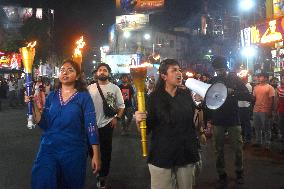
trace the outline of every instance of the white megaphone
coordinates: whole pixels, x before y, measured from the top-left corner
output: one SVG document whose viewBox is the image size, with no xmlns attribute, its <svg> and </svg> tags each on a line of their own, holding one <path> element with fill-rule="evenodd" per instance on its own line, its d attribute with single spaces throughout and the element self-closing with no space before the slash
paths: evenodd
<svg viewBox="0 0 284 189">
<path fill-rule="evenodd" d="M 223 83 L 217 82 L 211 85 L 192 78 L 188 78 L 190 79 L 187 79 L 185 84 L 187 88 L 188 88 L 193 91 L 193 92 L 198 94 L 204 99 L 206 106 L 210 109 L 215 110 L 221 107 L 224 103 L 227 97 L 228 92 L 227 89 L 227 88 Z"/>
</svg>

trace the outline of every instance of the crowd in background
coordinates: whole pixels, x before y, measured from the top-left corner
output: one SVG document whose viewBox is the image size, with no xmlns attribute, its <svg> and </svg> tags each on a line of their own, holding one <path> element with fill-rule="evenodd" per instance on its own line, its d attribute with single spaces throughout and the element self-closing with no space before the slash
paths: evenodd
<svg viewBox="0 0 284 189">
<path fill-rule="evenodd" d="M 255 112 L 256 118 L 254 115 L 255 96 L 260 96 L 257 94 L 264 90 L 254 90 L 256 86 L 258 86 L 260 82 L 260 78 L 263 76 L 262 82 L 270 86 L 269 89 L 273 94 L 273 102 L 271 102 L 271 114 L 265 122 L 267 126 L 263 133 L 267 133 L 267 137 L 269 137 L 271 141 L 280 139 L 283 140 L 283 107 L 281 98 L 282 98 L 284 94 L 283 83 L 276 77 L 270 77 L 266 74 L 254 75 L 250 83 L 247 76 L 241 78 L 244 83 L 252 95 L 252 101 L 245 104 L 243 102 L 239 102 L 240 114 L 241 112 L 240 119 L 242 126 L 242 132 L 245 143 L 251 143 L 251 137 L 257 135 L 254 125 L 253 118 L 257 119 L 257 109 Z M 8 99 L 10 107 L 14 108 L 18 106 L 24 106 L 24 98 L 25 84 L 24 78 L 16 78 L 12 76 L 7 79 L 0 76 L 0 99 Z M 135 110 L 137 110 L 137 104 L 135 94 L 135 87 L 132 79 L 129 74 L 123 74 L 121 75 L 117 75 L 113 77 L 112 82 L 118 85 L 122 91 L 124 100 L 128 101 L 128 108 L 127 112 L 124 116 L 128 118 L 126 123 L 123 121 L 125 128 L 127 127 L 132 119 L 132 115 Z M 39 108 L 41 109 L 45 102 L 45 98 L 54 88 L 54 87 L 58 81 L 56 79 L 52 79 L 41 77 L 35 77 L 33 87 L 35 96 L 35 100 Z M 145 89 L 145 93 L 146 99 L 153 91 L 155 86 L 156 80 L 154 76 L 151 76 L 146 78 Z M 206 83 L 210 82 L 211 76 L 203 73 L 196 73 L 192 76 L 196 79 Z M 86 81 L 89 86 L 96 81 L 93 78 Z M 211 124 L 206 121 L 207 117 L 204 115 L 205 120 L 204 125 L 205 128 Z M 122 133 L 127 133 L 127 129 L 124 129 Z M 188 78 L 184 75 L 184 79 Z M 261 94 L 261 99 L 264 94 Z M 125 90 L 123 86 L 127 88 Z"/>
</svg>

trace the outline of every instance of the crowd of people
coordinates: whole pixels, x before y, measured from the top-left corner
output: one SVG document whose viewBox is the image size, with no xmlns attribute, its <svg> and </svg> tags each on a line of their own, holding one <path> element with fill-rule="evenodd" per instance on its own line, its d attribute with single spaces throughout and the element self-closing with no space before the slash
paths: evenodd
<svg viewBox="0 0 284 189">
<path fill-rule="evenodd" d="M 2 98 L 3 99 L 8 99 L 9 105 L 9 107 L 14 108 L 25 105 L 24 100 L 25 84 L 24 77 L 18 77 L 18 78 L 11 74 L 7 79 L 3 77 L 0 77 L 0 102 Z M 35 95 L 37 99 L 37 102 L 41 108 L 43 107 L 45 98 L 50 92 L 53 89 L 49 79 L 48 78 L 44 78 L 44 79 L 40 76 L 41 77 L 36 77 L 33 82 L 34 83 L 33 87 Z"/>
<path fill-rule="evenodd" d="M 236 183 L 240 185 L 244 184 L 245 180 L 243 160 L 243 150 L 245 146 L 251 145 L 269 152 L 272 140 L 282 140 L 282 153 L 284 149 L 284 75 L 279 85 L 276 77 L 268 81 L 269 76 L 263 72 L 255 76 L 253 82 L 249 83 L 247 76 L 239 77 L 234 73 L 228 72 L 226 58 L 218 57 L 211 62 L 217 76 L 197 73 L 193 78 L 209 84 L 220 82 L 225 84 L 228 90 L 228 95 L 223 106 L 216 110 L 211 110 L 206 107 L 206 102 L 198 95 L 193 95 L 190 90 L 184 87 L 185 76 L 183 76 L 179 63 L 173 59 L 163 60 L 160 65 L 158 78 L 152 77 L 147 78 L 145 91 L 147 112 L 137 112 L 137 105 L 135 87 L 129 74 L 122 74 L 119 80 L 112 80 L 111 69 L 108 64 L 100 63 L 93 73 L 92 81 L 86 82 L 76 62 L 69 60 L 64 61 L 60 69 L 59 80 L 54 82 L 40 77 L 33 81 L 33 96 L 24 96 L 25 85 L 24 80 L 11 78 L 7 82 L 1 77 L 0 95 L 8 98 L 10 107 L 33 101 L 34 107 L 34 120 L 43 131 L 40 147 L 32 169 L 32 188 L 36 189 L 45 188 L 84 188 L 87 157 L 91 156 L 91 166 L 96 177 L 97 188 L 107 188 L 108 184 L 107 180 L 111 165 L 113 129 L 121 124 L 121 135 L 128 136 L 134 114 L 139 132 L 139 123 L 146 120 L 147 132 L 150 136 L 151 134 L 149 156 L 147 161 L 151 177 L 151 189 L 188 189 L 193 188 L 197 169 L 200 164 L 200 144 L 205 144 L 208 137 L 212 136 L 216 158 L 216 171 L 219 176 L 216 188 L 225 188 L 228 182 L 225 164 L 224 151 L 225 137 L 229 138 L 235 154 L 235 163 Z"/>
</svg>

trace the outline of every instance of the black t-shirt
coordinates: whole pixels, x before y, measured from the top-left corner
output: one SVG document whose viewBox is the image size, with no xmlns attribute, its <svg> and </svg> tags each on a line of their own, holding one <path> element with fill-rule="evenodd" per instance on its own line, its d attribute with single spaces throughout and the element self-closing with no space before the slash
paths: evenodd
<svg viewBox="0 0 284 189">
<path fill-rule="evenodd" d="M 126 108 L 132 107 L 132 99 L 134 92 L 134 91 L 133 87 L 129 84 L 123 84 L 119 85 L 120 90 L 121 90 L 125 105 Z"/>
</svg>

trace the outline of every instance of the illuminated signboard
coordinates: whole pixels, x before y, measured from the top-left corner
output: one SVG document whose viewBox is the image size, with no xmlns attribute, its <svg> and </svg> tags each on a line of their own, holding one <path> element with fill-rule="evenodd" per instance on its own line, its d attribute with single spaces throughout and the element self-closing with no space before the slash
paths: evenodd
<svg viewBox="0 0 284 189">
<path fill-rule="evenodd" d="M 18 69 L 22 68 L 21 67 L 21 55 L 17 53 L 5 53 L 1 52 L 0 55 L 0 68 Z"/>
<path fill-rule="evenodd" d="M 158 10 L 163 8 L 165 3 L 165 0 L 116 0 L 116 5 L 117 9 L 121 11 L 122 12 L 127 13 L 143 11 L 149 11 Z"/>
<path fill-rule="evenodd" d="M 273 13 L 274 17 L 279 17 L 284 15 L 284 0 L 273 0 Z"/>
<path fill-rule="evenodd" d="M 136 14 L 132 15 L 128 15 L 116 16 L 116 23 L 117 29 L 119 29 L 125 31 L 125 30 L 128 31 L 140 29 L 146 26 L 149 21 L 149 15 L 145 14 Z"/>
<path fill-rule="evenodd" d="M 250 42 L 253 44 L 262 43 L 262 44 L 273 43 L 281 41 L 283 41 L 284 31 L 284 17 L 276 19 L 266 22 L 266 23 L 251 27 L 250 30 L 250 34 L 251 34 L 250 38 Z"/>
<path fill-rule="evenodd" d="M 137 62 L 141 62 L 138 60 L 140 59 L 139 55 L 135 54 L 129 54 L 127 55 L 106 55 L 106 63 L 109 64 L 112 69 L 112 72 L 115 73 L 130 73 L 130 66 L 134 66 L 138 65 Z"/>
<path fill-rule="evenodd" d="M 33 12 L 32 8 L 28 7 L 24 7 L 10 6 L 0 6 L 0 10 L 1 12 L 1 8 L 5 14 L 5 15 L 10 22 L 17 23 L 21 23 L 27 19 L 31 17 L 32 17 Z M 42 16 L 43 12 L 42 8 L 36 8 L 36 18 L 41 19 L 42 19 Z M 54 10 L 51 10 L 51 14 L 54 14 Z"/>
</svg>

